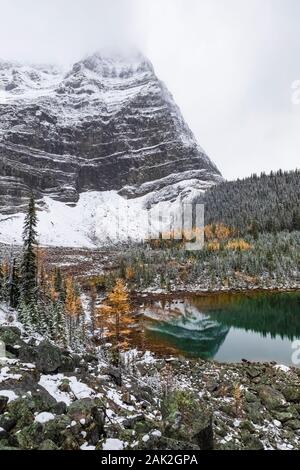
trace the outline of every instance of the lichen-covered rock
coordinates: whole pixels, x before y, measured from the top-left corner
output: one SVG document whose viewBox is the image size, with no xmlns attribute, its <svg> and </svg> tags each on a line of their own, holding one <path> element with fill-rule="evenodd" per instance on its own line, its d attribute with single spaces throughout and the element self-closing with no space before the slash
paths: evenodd
<svg viewBox="0 0 300 470">
<path fill-rule="evenodd" d="M 11 417 L 8 413 L 6 413 L 0 416 L 0 428 L 4 429 L 5 431 L 9 432 L 16 426 L 17 422 L 17 420 L 16 419 Z"/>
<path fill-rule="evenodd" d="M 29 425 L 33 422 L 34 418 L 32 407 L 27 400 L 22 398 L 19 398 L 8 404 L 7 410 L 10 417 L 16 421 L 16 425 L 19 430 Z"/>
<path fill-rule="evenodd" d="M 48 451 L 53 450 L 59 450 L 58 446 L 52 441 L 50 439 L 46 439 L 48 440 L 43 441 L 38 448 L 38 450 Z"/>
<path fill-rule="evenodd" d="M 105 423 L 105 414 L 104 410 L 103 403 L 100 399 L 96 399 L 84 398 L 76 401 L 70 404 L 67 411 L 69 417 L 73 420 L 79 422 L 84 419 L 86 423 L 93 421 L 98 425 L 100 430 L 102 431 Z"/>
<path fill-rule="evenodd" d="M 12 451 L 21 450 L 16 447 L 11 446 L 8 444 L 10 443 L 5 440 L 0 440 L 0 451 Z"/>
<path fill-rule="evenodd" d="M 75 433 L 70 429 L 65 429 L 61 434 L 61 445 L 64 450 L 79 450 L 80 448 L 80 442 L 83 441 L 82 437 L 79 433 Z"/>
<path fill-rule="evenodd" d="M 44 424 L 43 431 L 43 440 L 50 440 L 60 447 L 61 447 L 63 440 L 62 432 L 66 430 L 71 424 L 71 420 L 69 416 L 65 415 L 60 415 L 62 416 L 56 416 L 54 420 L 48 421 L 48 422 Z"/>
<path fill-rule="evenodd" d="M 183 451 L 202 450 L 196 444 L 191 442 L 185 441 L 181 441 L 178 439 L 173 439 L 165 437 L 160 437 L 160 438 L 153 436 L 149 436 L 149 440 L 141 443 L 139 449 L 142 450 L 164 450 L 179 451 Z"/>
<path fill-rule="evenodd" d="M 259 387 L 258 388 L 259 398 L 266 407 L 268 409 L 272 411 L 274 410 L 278 410 L 279 411 L 284 409 L 286 404 L 286 401 L 284 395 L 273 387 L 267 385 L 263 385 Z"/>
<path fill-rule="evenodd" d="M 108 375 L 115 381 L 116 385 L 121 386 L 122 384 L 122 377 L 120 369 L 116 368 L 117 367 L 109 366 L 106 371 L 107 375 Z"/>
<path fill-rule="evenodd" d="M 250 450 L 264 450 L 264 446 L 263 444 L 257 437 L 247 433 L 243 436 L 243 443 L 245 447 L 245 449 Z"/>
<path fill-rule="evenodd" d="M 12 326 L 3 326 L 1 327 L 0 328 L 0 340 L 4 342 L 6 347 L 7 352 L 8 352 L 18 357 L 21 346 L 22 347 L 26 346 L 26 344 L 21 338 L 21 334 L 20 330 L 16 327 Z"/>
<path fill-rule="evenodd" d="M 8 432 L 4 429 L 0 427 L 0 440 L 2 440 L 3 442 L 3 440 L 8 438 L 9 436 Z"/>
<path fill-rule="evenodd" d="M 67 406 L 65 402 L 57 402 L 51 407 L 51 411 L 56 415 L 61 415 L 65 414 L 67 410 Z"/>
<path fill-rule="evenodd" d="M 196 444 L 202 450 L 210 450 L 214 448 L 213 418 L 212 413 L 199 402 L 193 394 L 185 391 L 176 391 L 164 397 L 162 404 L 162 413 L 164 420 L 164 436 L 173 439 L 177 439 L 185 442 L 187 441 Z"/>
<path fill-rule="evenodd" d="M 286 426 L 295 431 L 296 431 L 300 430 L 300 420 L 298 419 L 292 419 L 286 422 Z"/>
<path fill-rule="evenodd" d="M 35 363 L 37 359 L 37 352 L 36 348 L 30 345 L 26 344 L 25 344 L 19 349 L 18 354 L 18 356 L 21 361 L 25 363 Z"/>
<path fill-rule="evenodd" d="M 28 426 L 24 427 L 15 434 L 15 438 L 18 444 L 18 447 L 25 450 L 30 450 L 37 449 L 43 438 L 42 434 L 43 426 L 39 423 L 34 422 Z"/>
<path fill-rule="evenodd" d="M 51 343 L 47 341 L 42 341 L 37 348 L 37 357 L 36 361 L 37 369 L 43 373 L 53 373 L 57 371 L 62 365 L 62 354 L 60 349 Z"/>
<path fill-rule="evenodd" d="M 283 388 L 282 392 L 284 396 L 286 399 L 287 400 L 291 402 L 300 403 L 300 384 L 299 386 L 295 385 L 291 386 L 288 386 L 284 388 Z"/>
<path fill-rule="evenodd" d="M 72 355 L 73 354 L 71 354 L 67 352 L 63 352 L 61 356 L 61 363 L 59 367 L 58 368 L 58 372 L 73 372 L 75 368 L 75 361 Z"/>
</svg>

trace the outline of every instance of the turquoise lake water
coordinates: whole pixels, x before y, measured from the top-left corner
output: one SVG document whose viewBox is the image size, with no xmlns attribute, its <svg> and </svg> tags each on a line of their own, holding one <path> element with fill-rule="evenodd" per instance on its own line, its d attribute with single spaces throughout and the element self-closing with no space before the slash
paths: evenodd
<svg viewBox="0 0 300 470">
<path fill-rule="evenodd" d="M 273 361 L 288 365 L 300 365 L 300 292 L 287 293 L 223 294 L 191 297 L 178 299 L 168 302 L 154 301 L 142 308 L 143 318 L 143 336 L 144 346 L 161 353 L 171 353 L 188 357 L 196 357 L 206 359 L 213 359 L 223 362 L 237 362 L 243 359 L 266 362 Z"/>
</svg>

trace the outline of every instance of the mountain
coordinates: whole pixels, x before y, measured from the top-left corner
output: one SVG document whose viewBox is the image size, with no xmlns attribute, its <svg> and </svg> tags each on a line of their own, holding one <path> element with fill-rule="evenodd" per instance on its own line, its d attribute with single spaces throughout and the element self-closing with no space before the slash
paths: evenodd
<svg viewBox="0 0 300 470">
<path fill-rule="evenodd" d="M 51 212 L 54 206 L 64 218 L 64 213 L 76 215 L 69 210 L 83 204 L 91 197 L 97 207 L 97 197 L 108 206 L 105 220 L 109 220 L 110 198 L 116 199 L 118 205 L 131 205 L 131 200 L 143 211 L 160 201 L 177 201 L 200 192 L 223 180 L 220 173 L 197 143 L 167 88 L 156 76 L 151 63 L 140 52 L 127 55 L 109 55 L 97 53 L 75 64 L 67 71 L 54 66 L 28 65 L 0 61 L 0 204 L 2 216 L 0 220 L 0 241 L 7 238 L 6 231 L 13 229 L 14 223 L 24 210 L 31 189 L 39 201 L 40 207 L 46 213 L 41 216 L 50 226 L 55 225 Z M 90 233 L 94 221 L 90 220 L 86 229 Z M 80 224 L 77 213 L 74 229 Z M 11 220 L 12 213 L 19 215 Z M 52 236 L 46 242 L 51 244 Z"/>
</svg>

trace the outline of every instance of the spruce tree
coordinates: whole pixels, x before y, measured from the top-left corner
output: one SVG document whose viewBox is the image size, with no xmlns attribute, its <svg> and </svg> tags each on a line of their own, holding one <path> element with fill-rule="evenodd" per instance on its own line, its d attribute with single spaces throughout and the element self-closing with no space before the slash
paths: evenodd
<svg viewBox="0 0 300 470">
<path fill-rule="evenodd" d="M 19 276 L 18 269 L 16 265 L 16 261 L 14 257 L 11 262 L 10 269 L 8 288 L 9 305 L 13 308 L 17 308 L 18 307 L 19 299 Z"/>
<path fill-rule="evenodd" d="M 36 253 L 37 243 L 37 233 L 36 229 L 37 225 L 37 217 L 34 197 L 31 194 L 30 198 L 27 213 L 25 217 L 23 233 L 23 255 L 21 265 L 21 289 L 22 305 L 33 309 L 30 311 L 32 312 L 31 317 L 32 323 L 36 323 L 35 313 L 36 311 L 37 277 L 37 257 Z"/>
<path fill-rule="evenodd" d="M 56 342 L 65 347 L 66 347 L 67 343 L 66 318 L 64 312 L 64 306 L 62 302 L 58 300 L 52 305 L 53 324 L 54 328 L 54 338 Z"/>
<path fill-rule="evenodd" d="M 0 301 L 3 301 L 4 299 L 4 273 L 3 266 L 4 265 L 0 264 Z"/>
</svg>

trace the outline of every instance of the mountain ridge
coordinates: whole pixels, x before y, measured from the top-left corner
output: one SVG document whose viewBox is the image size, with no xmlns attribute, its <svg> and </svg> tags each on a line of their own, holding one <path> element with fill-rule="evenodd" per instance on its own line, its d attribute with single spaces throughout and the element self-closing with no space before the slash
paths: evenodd
<svg viewBox="0 0 300 470">
<path fill-rule="evenodd" d="M 77 204 L 81 194 L 88 192 L 116 192 L 119 196 L 131 199 L 149 197 L 143 204 L 149 207 L 162 201 L 175 201 L 188 198 L 223 180 L 219 171 L 197 142 L 165 84 L 158 79 L 150 61 L 139 52 L 129 58 L 122 55 L 110 57 L 96 53 L 76 63 L 66 72 L 54 66 L 44 65 L 33 66 L 0 62 L 0 203 L 2 215 L 23 213 L 31 190 L 43 209 L 47 205 L 44 199 L 49 198 L 72 205 Z"/>
</svg>

